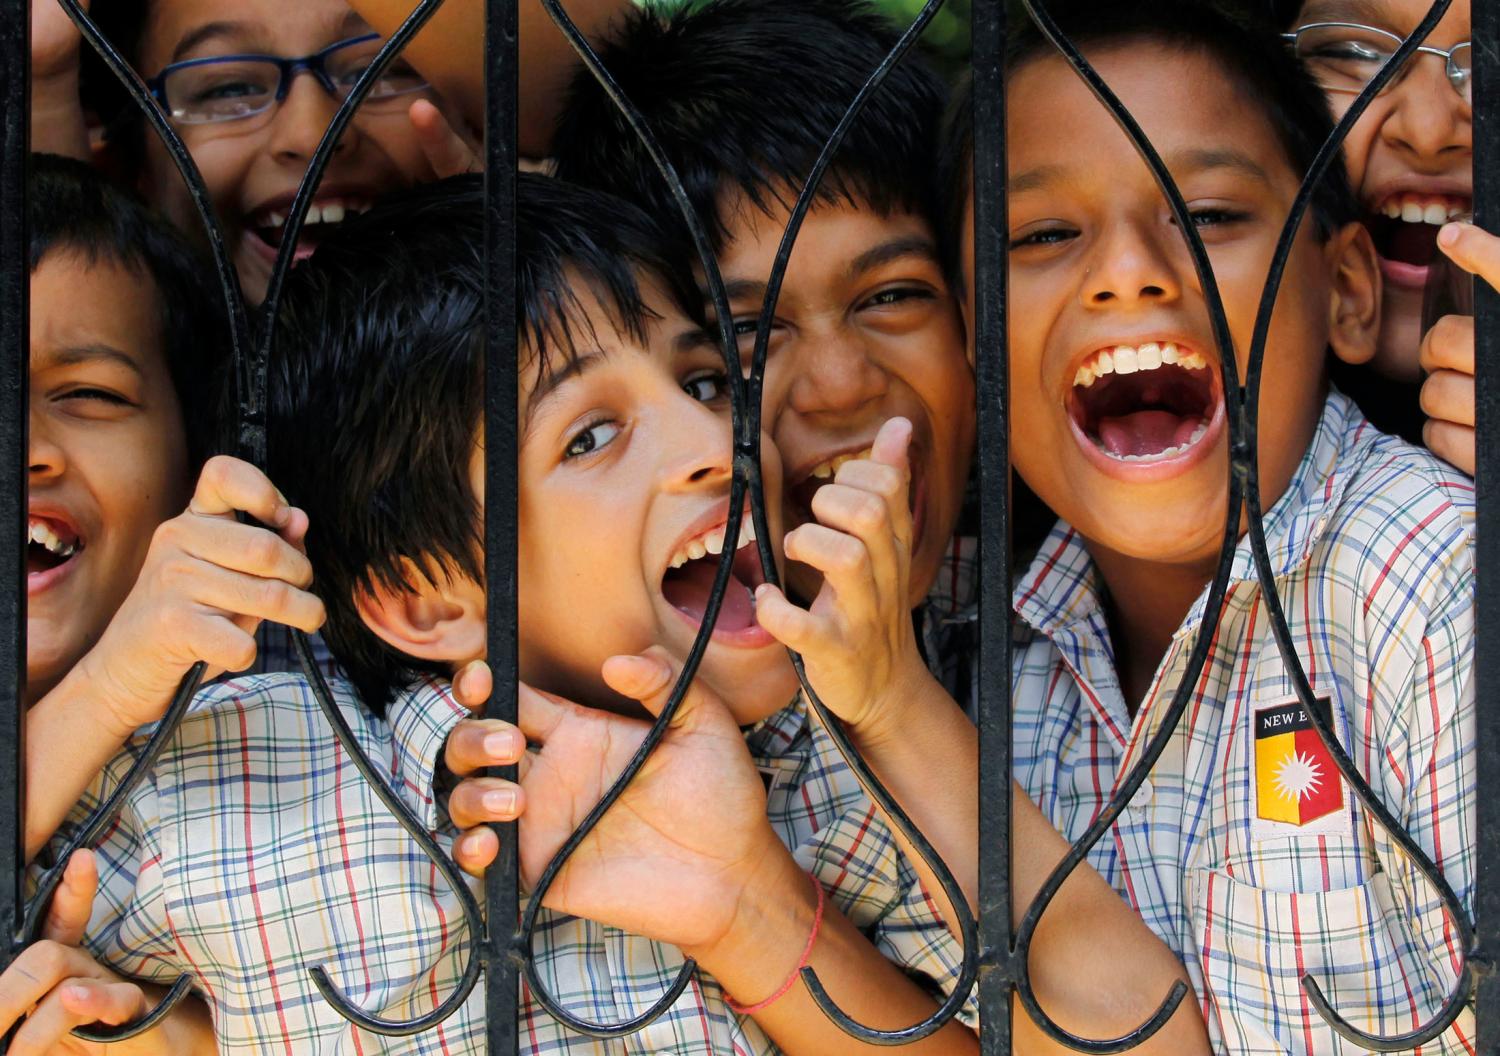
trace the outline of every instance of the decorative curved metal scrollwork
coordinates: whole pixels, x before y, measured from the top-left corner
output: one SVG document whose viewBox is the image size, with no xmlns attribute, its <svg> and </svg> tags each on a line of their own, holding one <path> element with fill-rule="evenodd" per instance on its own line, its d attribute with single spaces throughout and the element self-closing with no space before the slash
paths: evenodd
<svg viewBox="0 0 1500 1056">
<path fill-rule="evenodd" d="M 688 200 L 678 176 L 644 120 L 557 0 L 542 0 L 543 6 L 635 132 L 663 176 L 690 233 L 715 306 L 721 349 L 731 386 L 735 443 L 735 476 L 731 491 L 728 535 L 698 640 L 673 693 L 669 709 L 685 694 L 716 617 L 727 582 L 747 489 L 750 494 L 762 569 L 768 582 L 779 582 L 770 542 L 760 468 L 761 399 L 770 329 L 780 288 L 803 220 L 846 133 L 896 64 L 905 56 L 945 0 L 930 0 L 849 106 L 802 186 L 774 261 L 758 329 L 748 388 L 742 375 L 727 294 L 703 224 Z M 898 1031 L 882 1031 L 854 1021 L 830 996 L 811 967 L 802 969 L 802 978 L 826 1015 L 846 1033 L 875 1045 L 912 1044 L 940 1029 L 961 1011 L 978 973 L 977 928 L 965 896 L 950 870 L 865 763 L 840 724 L 809 685 L 799 656 L 791 655 L 807 700 L 864 788 L 938 878 L 956 917 L 965 952 L 962 970 L 951 993 L 930 1017 Z M 548 867 L 532 896 L 523 930 L 529 948 L 539 902 L 558 869 L 623 790 L 656 741 L 650 740 Z M 538 1001 L 567 1026 L 603 1038 L 638 1030 L 672 1003 L 693 964 L 689 960 L 673 989 L 639 1018 L 607 1028 L 578 1021 L 542 988 L 528 958 L 528 980 Z M 665 710 L 651 731 L 654 736 L 670 719 Z"/>
<path fill-rule="evenodd" d="M 1142 129 L 1048 13 L 1040 0 L 1023 0 L 1033 20 L 1130 137 L 1166 196 L 1202 281 L 1220 351 L 1230 439 L 1230 482 L 1225 541 L 1200 630 L 1189 663 L 1157 732 L 1096 821 L 1054 871 L 1023 919 L 1016 942 L 1023 954 L 1048 903 L 1098 839 L 1108 831 L 1148 775 L 1175 732 L 1201 671 L 1221 612 L 1236 549 L 1241 499 L 1245 502 L 1252 555 L 1278 647 L 1297 694 L 1338 767 L 1366 809 L 1438 892 L 1465 959 L 1455 984 L 1439 1011 L 1425 1024 L 1399 1036 L 1385 1037 L 1358 1030 L 1334 1010 L 1311 975 L 1301 981 L 1310 1003 L 1340 1036 L 1370 1051 L 1401 1051 L 1428 1043 L 1448 1029 L 1467 1004 L 1473 989 L 1467 961 L 1473 946 L 1473 932 L 1462 904 L 1426 854 L 1415 844 L 1362 777 L 1317 709 L 1280 603 L 1264 537 L 1258 473 L 1257 445 L 1258 389 L 1271 319 L 1289 254 L 1317 186 L 1340 156 L 1343 142 L 1376 95 L 1390 82 L 1442 19 L 1452 0 L 1436 0 L 1423 20 L 1346 112 L 1305 176 L 1283 228 L 1262 295 L 1248 359 L 1246 388 L 1239 388 L 1233 345 L 1227 333 L 1227 319 L 1205 250 L 1173 179 Z M 1083 1052 L 1121 1052 L 1138 1045 L 1163 1025 L 1185 990 L 1180 982 L 1154 1017 L 1131 1034 L 1111 1041 L 1091 1042 L 1069 1034 L 1049 1018 L 1037 1001 L 1027 976 L 1017 987 L 1029 1015 L 1050 1037 Z"/>
<path fill-rule="evenodd" d="M 1042 0 L 1023 0 L 1027 13 L 1125 130 L 1156 178 L 1181 229 L 1205 295 L 1219 357 L 1230 439 L 1227 519 L 1219 561 L 1187 668 L 1157 729 L 1096 820 L 1060 862 L 1024 914 L 1012 943 L 1017 997 L 1043 1034 L 1080 1052 L 1115 1053 L 1141 1045 L 1169 1021 L 1189 991 L 1178 982 L 1147 1021 L 1123 1037 L 1101 1040 L 1084 1039 L 1058 1026 L 1040 1005 L 1024 963 L 1036 929 L 1059 889 L 1118 818 L 1173 738 L 1206 663 L 1233 569 L 1241 505 L 1248 511 L 1249 542 L 1276 641 L 1291 680 L 1326 748 L 1366 809 L 1438 892 L 1465 958 L 1455 988 L 1428 1023 L 1396 1037 L 1363 1032 L 1337 1014 L 1311 975 L 1301 981 L 1310 1003 L 1340 1036 L 1371 1051 L 1398 1051 L 1431 1042 L 1450 1026 L 1466 1006 L 1472 989 L 1473 932 L 1462 904 L 1433 864 L 1379 800 L 1319 713 L 1278 598 L 1263 529 L 1256 445 L 1259 384 L 1270 320 L 1291 247 L 1318 182 L 1331 166 L 1354 123 L 1440 21 L 1453 0 L 1436 0 L 1423 21 L 1346 113 L 1307 174 L 1284 227 L 1263 292 L 1242 389 L 1226 315 L 1209 259 L 1171 174 L 1138 124 L 1052 18 Z M 735 453 L 728 533 L 702 625 L 667 704 L 624 771 L 547 865 L 522 915 L 520 938 L 526 976 L 534 999 L 568 1028 L 594 1037 L 615 1038 L 639 1031 L 675 1004 L 697 967 L 690 958 L 658 1000 L 642 1014 L 615 1024 L 588 1023 L 569 1012 L 544 988 L 530 951 L 545 894 L 570 857 L 619 798 L 666 734 L 701 664 L 726 590 L 746 498 L 756 523 L 758 552 L 767 581 L 777 583 L 760 469 L 761 398 L 771 327 L 781 287 L 802 223 L 849 127 L 945 1 L 930 0 L 855 98 L 799 191 L 769 277 L 748 378 L 742 375 L 727 294 L 704 226 L 653 133 L 557 0 L 540 1 L 635 131 L 670 187 L 706 275 L 731 392 Z M 228 313 L 239 417 L 235 449 L 247 460 L 263 466 L 266 455 L 266 385 L 275 327 L 268 324 L 255 344 L 242 292 L 203 181 L 186 148 L 141 81 L 75 0 L 57 0 L 127 90 L 180 171 L 207 235 Z M 296 655 L 333 732 L 382 802 L 442 874 L 459 898 L 473 948 L 457 988 L 429 1013 L 407 1020 L 387 1020 L 354 1006 L 320 965 L 309 969 L 320 993 L 341 1015 L 374 1034 L 416 1034 L 440 1024 L 466 1001 L 486 967 L 482 941 L 488 936 L 479 905 L 450 858 L 399 798 L 360 747 L 313 660 L 308 638 L 294 633 Z M 808 683 L 801 659 L 791 656 L 809 704 L 868 793 L 938 878 L 955 916 L 965 955 L 956 987 L 933 1015 L 903 1030 L 884 1031 L 856 1022 L 832 999 L 811 967 L 802 969 L 802 979 L 826 1015 L 849 1035 L 876 1045 L 904 1045 L 931 1035 L 959 1013 L 980 971 L 976 921 L 950 869 L 860 757 L 847 735 Z M 375 81 L 444 1 L 421 0 L 338 109 L 307 170 L 290 213 L 262 311 L 273 321 L 306 213 L 341 135 Z M 185 676 L 164 717 L 123 780 L 73 838 L 27 907 L 22 937 L 34 941 L 69 855 L 97 839 L 168 743 L 202 682 L 202 663 Z M 131 1038 L 158 1023 L 191 988 L 186 974 L 148 1015 L 125 1026 L 80 1028 L 75 1035 L 100 1042 Z"/>
<path fill-rule="evenodd" d="M 203 179 L 186 147 L 138 75 L 99 30 L 77 0 L 58 0 L 83 36 L 125 88 L 171 156 L 191 196 L 208 239 L 227 312 L 238 416 L 235 450 L 242 459 L 263 467 L 266 459 L 266 382 L 276 328 L 266 324 L 260 345 L 254 345 L 243 293 Z M 359 1009 L 346 999 L 320 965 L 310 969 L 316 987 L 342 1015 L 369 1031 L 389 1035 L 411 1035 L 435 1027 L 459 1008 L 477 983 L 482 967 L 477 944 L 485 932 L 482 912 L 455 865 L 392 790 L 354 738 L 314 661 L 306 635 L 295 632 L 294 645 L 319 707 L 339 740 L 373 790 L 457 894 L 475 949 L 454 992 L 428 1014 L 405 1021 L 385 1020 Z M 379 77 L 444 1 L 423 0 L 382 48 L 338 109 L 311 160 L 294 201 L 262 311 L 272 321 L 310 202 L 345 128 Z M 205 665 L 198 663 L 184 679 L 164 717 L 124 779 L 69 844 L 56 866 L 41 879 L 38 892 L 28 906 L 25 937 L 32 941 L 39 932 L 46 907 L 72 852 L 93 842 L 114 817 L 175 732 L 202 680 Z M 134 1037 L 155 1025 L 191 990 L 191 978 L 183 974 L 160 1003 L 147 1015 L 126 1025 L 80 1027 L 73 1034 L 87 1040 L 106 1042 Z"/>
</svg>

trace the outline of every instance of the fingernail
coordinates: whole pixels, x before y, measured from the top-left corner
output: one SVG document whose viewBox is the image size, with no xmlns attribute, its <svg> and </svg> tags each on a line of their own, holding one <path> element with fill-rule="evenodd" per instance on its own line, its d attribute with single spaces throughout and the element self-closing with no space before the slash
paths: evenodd
<svg viewBox="0 0 1500 1056">
<path fill-rule="evenodd" d="M 514 813 L 517 798 L 515 790 L 493 790 L 484 794 L 483 801 L 485 807 L 490 813 L 498 815 L 508 815 Z"/>
<path fill-rule="evenodd" d="M 489 734 L 485 737 L 484 746 L 486 754 L 495 759 L 511 759 L 517 752 L 518 748 L 517 737 L 515 731 L 508 730 Z"/>
<path fill-rule="evenodd" d="M 89 996 L 89 992 L 87 988 L 79 985 L 68 985 L 63 988 L 64 996 L 75 1001 L 81 1001 L 86 1000 Z"/>
<path fill-rule="evenodd" d="M 1450 247 L 1456 244 L 1460 238 L 1466 225 L 1459 223 L 1449 223 L 1442 227 L 1438 235 L 1438 243 L 1445 247 Z"/>
</svg>

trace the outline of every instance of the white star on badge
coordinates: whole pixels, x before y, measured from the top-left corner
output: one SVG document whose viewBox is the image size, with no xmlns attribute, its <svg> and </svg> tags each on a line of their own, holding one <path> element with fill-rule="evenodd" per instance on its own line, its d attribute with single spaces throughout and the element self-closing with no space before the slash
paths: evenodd
<svg viewBox="0 0 1500 1056">
<path fill-rule="evenodd" d="M 1310 797 L 1317 792 L 1322 782 L 1321 769 L 1311 756 L 1298 752 L 1287 756 L 1279 766 L 1273 779 L 1276 790 L 1281 797 L 1295 801 Z"/>
</svg>

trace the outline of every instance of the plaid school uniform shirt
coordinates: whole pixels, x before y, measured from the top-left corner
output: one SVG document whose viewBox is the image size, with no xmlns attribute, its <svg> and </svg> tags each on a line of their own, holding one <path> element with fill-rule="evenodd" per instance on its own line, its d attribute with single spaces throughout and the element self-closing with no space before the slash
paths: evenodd
<svg viewBox="0 0 1500 1056">
<path fill-rule="evenodd" d="M 1437 895 L 1354 796 L 1303 714 L 1275 642 L 1247 542 L 1235 554 L 1229 595 L 1203 671 L 1165 752 L 1127 809 L 1090 852 L 1089 860 L 1185 963 L 1217 1052 L 1240 1054 L 1349 1054 L 1365 1052 L 1339 1038 L 1310 1005 L 1301 986 L 1304 973 L 1316 978 L 1335 1010 L 1361 1029 L 1391 1036 L 1426 1022 L 1451 991 L 1463 955 Z M 1473 490 L 1470 480 L 1420 450 L 1375 431 L 1347 398 L 1330 396 L 1309 449 L 1287 491 L 1264 519 L 1269 553 L 1295 648 L 1339 741 L 1368 783 L 1470 908 L 1474 889 Z M 1063 834 L 1074 840 L 1086 832 L 1160 727 L 1206 615 L 1206 590 L 1178 630 L 1142 703 L 1132 718 L 1117 679 L 1099 575 L 1074 530 L 1059 524 L 1018 586 L 1014 710 L 1015 776 Z M 1474 1053 L 1472 1011 L 1467 1011 L 1425 1054 Z"/>
<path fill-rule="evenodd" d="M 411 1038 L 384 1038 L 355 1029 L 322 1000 L 307 970 L 320 964 L 356 1005 L 388 1019 L 409 1019 L 430 1010 L 451 993 L 472 952 L 457 898 L 374 795 L 331 734 L 301 677 L 282 674 L 230 681 L 204 692 L 99 848 L 101 891 L 86 941 L 98 958 L 124 974 L 168 984 L 186 972 L 212 1009 L 219 1052 L 264 1054 L 477 1053 L 485 1046 L 483 986 L 441 1027 Z M 828 891 L 829 901 L 866 932 L 882 953 L 939 994 L 956 983 L 963 955 L 885 825 L 822 729 L 798 701 L 748 732 L 748 744 L 768 789 L 768 811 L 779 835 Z M 684 959 L 678 950 L 595 923 L 543 911 L 534 946 L 541 977 L 569 1011 L 596 1022 L 616 1022 L 646 1010 L 667 989 Z M 526 994 L 521 1008 L 521 1050 L 529 1054 L 769 1054 L 777 1051 L 752 1020 L 729 1011 L 717 982 L 701 973 L 668 1012 L 637 1035 L 606 1042 L 568 1032 Z M 365 713 L 346 684 L 335 682 L 335 695 L 359 742 L 400 795 L 448 849 L 455 834 L 432 791 L 443 743 L 465 712 L 438 682 L 425 683 L 393 702 L 384 720 Z M 128 751 L 111 765 L 80 809 L 92 809 L 100 790 L 114 787 L 132 760 Z M 967 1020 L 977 1019 L 972 995 Z"/>
</svg>

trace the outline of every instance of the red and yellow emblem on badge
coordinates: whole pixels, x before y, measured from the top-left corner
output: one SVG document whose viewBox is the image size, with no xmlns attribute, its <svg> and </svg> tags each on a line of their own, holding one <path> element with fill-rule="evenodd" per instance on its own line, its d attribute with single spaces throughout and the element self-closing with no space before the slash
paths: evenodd
<svg viewBox="0 0 1500 1056">
<path fill-rule="evenodd" d="M 1340 773 L 1301 703 L 1293 702 L 1256 710 L 1255 723 L 1255 761 L 1258 817 L 1264 821 L 1303 826 L 1342 809 L 1344 798 Z M 1326 697 L 1317 700 L 1320 716 L 1329 722 L 1330 709 Z"/>
</svg>

